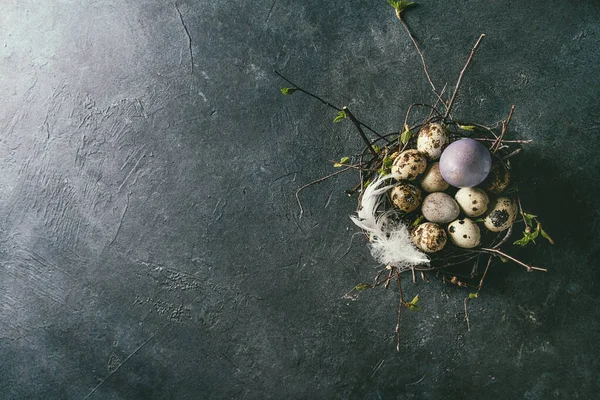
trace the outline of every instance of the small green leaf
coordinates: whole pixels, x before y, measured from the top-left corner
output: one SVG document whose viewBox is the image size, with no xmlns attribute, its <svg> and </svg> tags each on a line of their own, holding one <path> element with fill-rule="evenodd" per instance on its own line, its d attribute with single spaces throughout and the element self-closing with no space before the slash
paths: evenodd
<svg viewBox="0 0 600 400">
<path fill-rule="evenodd" d="M 340 110 L 336 118 L 334 118 L 333 122 L 336 123 L 340 122 L 341 121 L 347 117 L 347 115 L 345 111 L 344 110 Z"/>
<path fill-rule="evenodd" d="M 365 283 L 366 284 L 360 284 L 355 286 L 354 289 L 356 291 L 361 291 L 367 289 L 373 288 L 373 286 L 374 285 Z"/>
<path fill-rule="evenodd" d="M 417 294 L 409 304 L 415 305 L 417 304 L 419 300 L 419 296 Z"/>
<path fill-rule="evenodd" d="M 294 93 L 294 92 L 298 90 L 297 88 L 293 88 L 285 87 L 280 89 L 281 93 L 285 95 L 290 95 Z"/>
<path fill-rule="evenodd" d="M 412 133 L 408 127 L 405 127 L 405 130 L 401 133 L 400 138 L 401 143 L 404 145 L 409 142 L 410 138 L 412 137 Z"/>
<path fill-rule="evenodd" d="M 472 125 L 463 125 L 457 124 L 458 128 L 462 130 L 469 131 L 473 131 L 476 127 Z"/>
<path fill-rule="evenodd" d="M 523 214 L 527 225 L 533 225 L 534 221 L 534 220 L 537 216 L 532 214 L 526 213 L 524 212 Z"/>
<path fill-rule="evenodd" d="M 342 157 L 338 163 L 337 161 L 334 165 L 335 168 L 338 168 L 343 166 L 349 162 L 350 158 L 346 156 L 344 157 Z"/>
<path fill-rule="evenodd" d="M 508 263 L 509 260 L 505 257 L 501 256 L 500 257 L 501 262 L 506 263 Z"/>
<path fill-rule="evenodd" d="M 410 6 L 414 5 L 414 2 L 407 3 L 407 1 L 405 0 L 388 0 L 388 3 L 393 6 L 396 10 L 397 15 L 400 16 L 400 13 Z"/>
<path fill-rule="evenodd" d="M 541 229 L 541 233 L 542 237 L 546 239 L 552 244 L 554 244 L 554 243 L 553 239 L 549 236 L 545 230 Z"/>
<path fill-rule="evenodd" d="M 409 310 L 414 311 L 419 311 L 420 309 L 420 307 L 416 305 L 412 304 L 409 303 L 408 306 Z"/>
<path fill-rule="evenodd" d="M 372 183 L 370 182 L 372 181 L 368 180 L 364 183 L 363 187 L 366 188 Z"/>
<path fill-rule="evenodd" d="M 420 216 L 413 222 L 412 226 L 417 226 L 426 218 L 422 215 Z"/>
<path fill-rule="evenodd" d="M 485 218 L 478 218 L 473 221 L 475 222 L 484 222 L 485 220 Z"/>
<path fill-rule="evenodd" d="M 470 293 L 469 295 L 469 299 L 479 298 L 478 297 L 478 293 Z"/>
<path fill-rule="evenodd" d="M 373 145 L 372 147 L 373 149 L 376 153 L 380 153 L 381 149 L 381 147 L 377 145 Z"/>
</svg>

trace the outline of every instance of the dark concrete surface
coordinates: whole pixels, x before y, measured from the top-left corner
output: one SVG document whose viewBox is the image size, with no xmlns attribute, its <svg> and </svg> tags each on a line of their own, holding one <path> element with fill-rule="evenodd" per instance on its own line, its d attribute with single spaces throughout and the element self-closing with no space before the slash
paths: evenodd
<svg viewBox="0 0 600 400">
<path fill-rule="evenodd" d="M 479 299 L 470 303 L 470 333 L 463 319 L 463 299 L 468 291 L 438 281 L 405 285 L 407 293 L 420 295 L 422 311 L 403 315 L 401 353 L 394 350 L 395 290 L 364 291 L 355 302 L 341 298 L 353 285 L 372 279 L 376 266 L 348 217 L 356 203 L 343 192 L 355 183 L 355 176 L 341 176 L 304 191 L 305 216 L 300 220 L 294 194 L 297 187 L 331 172 L 329 160 L 360 151 L 362 143 L 350 124 L 331 124 L 335 113 L 305 96 L 280 96 L 281 82 L 274 69 L 340 105 L 349 105 L 359 117 L 385 133 L 400 128 L 409 103 L 433 100 L 416 54 L 386 1 L 263 0 L 244 2 L 213 1 L 3 0 L 0 21 L 0 399 L 425 399 L 458 398 L 591 399 L 600 391 L 599 257 L 600 123 L 598 77 L 600 73 L 600 4 L 596 1 L 424 1 L 404 14 L 423 50 L 435 83 L 453 85 L 478 34 L 487 35 L 466 77 L 454 116 L 492 124 L 506 117 L 511 104 L 517 106 L 512 124 L 515 137 L 534 139 L 517 165 L 524 200 L 558 242 L 516 254 L 550 271 L 529 274 L 514 264 L 496 265 Z"/>
</svg>

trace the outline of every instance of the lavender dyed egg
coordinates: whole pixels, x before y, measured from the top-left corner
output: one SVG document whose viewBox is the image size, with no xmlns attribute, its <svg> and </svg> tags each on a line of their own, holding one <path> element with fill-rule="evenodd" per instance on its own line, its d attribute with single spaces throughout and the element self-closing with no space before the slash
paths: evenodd
<svg viewBox="0 0 600 400">
<path fill-rule="evenodd" d="M 452 143 L 445 149 L 440 158 L 440 171 L 442 176 L 446 182 L 453 186 L 461 188 L 475 186 L 484 181 L 489 174 L 492 162 L 491 155 L 487 148 L 476 140 L 465 138 L 456 141 Z"/>
</svg>

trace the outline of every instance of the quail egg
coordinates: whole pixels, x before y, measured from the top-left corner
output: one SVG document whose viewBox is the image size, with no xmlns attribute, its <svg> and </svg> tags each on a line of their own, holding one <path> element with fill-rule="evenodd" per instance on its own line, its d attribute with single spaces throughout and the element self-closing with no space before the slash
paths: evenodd
<svg viewBox="0 0 600 400">
<path fill-rule="evenodd" d="M 390 196 L 393 203 L 396 207 L 403 211 L 407 213 L 411 212 L 418 208 L 422 200 L 422 194 L 421 190 L 417 187 L 409 183 L 405 182 L 401 182 L 395 186 L 391 189 Z"/>
<path fill-rule="evenodd" d="M 426 154 L 429 159 L 434 160 L 439 159 L 443 150 L 447 147 L 450 142 L 450 138 L 447 130 L 444 125 L 437 123 L 431 123 L 425 125 L 420 129 L 417 140 L 417 150 Z"/>
<path fill-rule="evenodd" d="M 487 211 L 489 203 L 489 198 L 487 194 L 483 189 L 477 188 L 460 188 L 455 195 L 455 199 L 464 214 L 469 217 L 477 217 L 484 214 Z"/>
<path fill-rule="evenodd" d="M 427 166 L 426 155 L 414 149 L 410 149 L 402 152 L 396 157 L 392 165 L 391 172 L 398 175 L 399 179 L 411 181 L 415 179 L 425 171 Z"/>
<path fill-rule="evenodd" d="M 443 192 L 436 192 L 428 195 L 424 198 L 421 210 L 422 214 L 428 221 L 441 224 L 444 224 L 454 220 L 459 216 L 460 211 L 459 206 L 455 200 L 449 195 Z"/>
<path fill-rule="evenodd" d="M 420 184 L 421 188 L 427 192 L 440 192 L 444 191 L 449 188 L 449 184 L 444 180 L 440 172 L 439 162 L 431 163 L 423 175 Z"/>
<path fill-rule="evenodd" d="M 481 186 L 485 190 L 489 193 L 494 194 L 500 194 L 509 186 L 511 181 L 510 177 L 510 173 L 507 167 L 500 161 L 497 161 L 492 164 L 490 172 L 488 176 Z"/>
<path fill-rule="evenodd" d="M 499 197 L 489 206 L 489 210 L 484 219 L 484 224 L 487 229 L 493 232 L 500 232 L 509 228 L 515 221 L 517 214 L 517 207 L 514 201 L 507 197 Z"/>
<path fill-rule="evenodd" d="M 463 248 L 473 248 L 480 244 L 481 236 L 479 226 L 469 218 L 462 218 L 451 222 L 448 226 L 448 235 L 453 243 L 457 246 Z"/>
<path fill-rule="evenodd" d="M 484 181 L 489 174 L 492 162 L 491 155 L 488 149 L 478 141 L 468 138 L 464 138 L 451 143 L 443 152 L 440 158 L 440 171 L 443 177 L 450 185 L 461 188 L 464 187 L 472 187 L 477 185 Z"/>
<path fill-rule="evenodd" d="M 412 232 L 411 237 L 414 244 L 421 250 L 427 253 L 431 253 L 439 251 L 443 249 L 447 241 L 447 235 L 443 228 L 436 224 L 431 222 L 427 222 L 417 226 Z"/>
</svg>

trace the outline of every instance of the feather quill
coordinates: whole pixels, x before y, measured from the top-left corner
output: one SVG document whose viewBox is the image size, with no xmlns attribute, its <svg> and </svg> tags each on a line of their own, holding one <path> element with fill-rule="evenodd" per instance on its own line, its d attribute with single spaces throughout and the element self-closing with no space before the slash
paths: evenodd
<svg viewBox="0 0 600 400">
<path fill-rule="evenodd" d="M 384 200 L 383 195 L 396 184 L 385 184 L 387 180 L 399 178 L 393 174 L 377 177 L 365 190 L 362 197 L 361 208 L 357 211 L 357 215 L 350 217 L 353 222 L 364 231 L 369 234 L 371 255 L 380 263 L 397 267 L 403 270 L 420 264 L 429 263 L 429 257 L 414 246 L 410 237 L 407 226 L 401 222 L 397 222 L 390 217 L 395 213 L 391 211 L 378 214 L 378 209 Z"/>
</svg>

